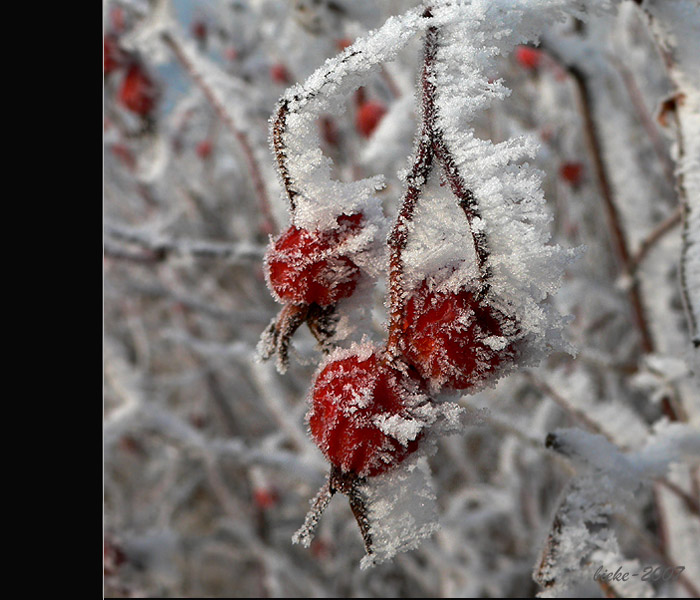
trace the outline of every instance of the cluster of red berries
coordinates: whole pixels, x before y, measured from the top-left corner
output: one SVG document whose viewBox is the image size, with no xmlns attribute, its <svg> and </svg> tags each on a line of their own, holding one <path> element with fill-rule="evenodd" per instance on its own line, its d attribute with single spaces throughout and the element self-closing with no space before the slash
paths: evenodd
<svg viewBox="0 0 700 600">
<path fill-rule="evenodd" d="M 365 479 L 387 473 L 425 444 L 427 428 L 442 412 L 430 394 L 448 390 L 474 390 L 499 375 L 517 359 L 521 324 L 506 308 L 496 307 L 489 292 L 491 272 L 485 235 L 472 230 L 481 276 L 481 287 L 441 292 L 428 278 L 413 290 L 404 289 L 400 251 L 406 244 L 397 219 L 397 230 L 390 235 L 391 261 L 391 322 L 386 347 L 361 345 L 331 354 L 313 378 L 307 419 L 310 435 L 331 465 L 331 473 L 325 486 L 318 493 L 305 523 L 293 539 L 308 544 L 319 516 L 336 490 L 347 494 L 370 555 L 373 549 L 365 502 L 357 488 Z M 284 307 L 262 337 L 262 358 L 278 357 L 278 364 L 286 368 L 286 351 L 292 334 L 305 322 L 324 348 L 335 332 L 333 318 L 336 305 L 354 294 L 362 274 L 354 254 L 357 244 L 346 243 L 367 226 L 364 214 L 340 215 L 332 229 L 325 231 L 312 231 L 293 225 L 272 241 L 265 258 L 266 278 L 274 296 Z M 438 158 L 470 224 L 480 215 L 472 195 L 460 180 L 434 121 L 434 110 L 427 109 L 430 98 L 424 102 L 426 124 L 419 157 L 431 153 Z M 365 137 L 370 137 L 387 111 L 383 104 L 367 100 L 364 87 L 355 93 L 356 130 Z M 294 214 L 296 194 L 286 167 L 283 136 L 289 104 L 282 102 L 272 129 L 277 159 Z M 432 167 L 432 161 L 418 160 L 414 166 L 411 192 L 417 196 Z M 539 55 L 520 52 L 519 59 L 535 69 Z M 426 41 L 426 74 L 435 50 Z M 430 93 L 432 83 L 426 75 L 423 87 L 424 97 Z M 330 146 L 324 130 L 329 124 L 321 121 L 321 130 Z M 401 215 L 405 223 L 411 216 Z M 346 39 L 338 47 L 346 47 Z"/>
<path fill-rule="evenodd" d="M 369 358 L 345 357 L 327 363 L 313 383 L 309 425 L 312 436 L 331 464 L 342 472 L 362 477 L 375 475 L 398 463 L 417 448 L 417 442 L 402 444 L 381 429 L 380 424 L 385 418 L 405 416 L 407 398 L 419 388 L 436 392 L 444 390 L 469 390 L 478 386 L 516 358 L 515 339 L 518 329 L 516 320 L 489 304 L 485 298 L 469 289 L 453 293 L 431 291 L 425 282 L 407 299 L 401 323 L 401 356 L 398 362 L 377 349 Z M 360 231 L 363 220 L 361 214 L 338 217 L 338 229 L 328 232 L 311 232 L 292 225 L 272 243 L 266 256 L 266 276 L 277 300 L 286 305 L 274 325 L 277 343 L 268 354 L 274 353 L 281 339 L 285 345 L 300 323 L 318 314 L 309 310 L 310 305 L 333 310 L 339 301 L 352 296 L 360 277 L 360 269 L 351 258 L 340 250 L 342 242 Z M 303 315 L 302 320 L 290 320 L 290 312 Z"/>
</svg>

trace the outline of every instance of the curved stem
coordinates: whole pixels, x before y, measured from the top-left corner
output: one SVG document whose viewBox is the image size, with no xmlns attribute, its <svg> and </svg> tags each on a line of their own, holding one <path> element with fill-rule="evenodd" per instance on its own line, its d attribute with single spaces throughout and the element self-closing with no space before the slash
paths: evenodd
<svg viewBox="0 0 700 600">
<path fill-rule="evenodd" d="M 427 182 L 433 165 L 433 144 L 435 112 L 435 96 L 436 88 L 432 74 L 437 51 L 437 28 L 429 27 L 426 34 L 424 63 L 422 74 L 422 129 L 410 174 L 407 178 L 407 188 L 402 201 L 399 213 L 388 239 L 390 251 L 389 288 L 390 306 L 390 315 L 389 336 L 386 349 L 388 354 L 395 357 L 400 355 L 399 345 L 401 337 L 401 321 L 405 304 L 405 297 L 402 252 L 407 243 L 409 225 L 412 219 L 420 192 Z"/>
</svg>

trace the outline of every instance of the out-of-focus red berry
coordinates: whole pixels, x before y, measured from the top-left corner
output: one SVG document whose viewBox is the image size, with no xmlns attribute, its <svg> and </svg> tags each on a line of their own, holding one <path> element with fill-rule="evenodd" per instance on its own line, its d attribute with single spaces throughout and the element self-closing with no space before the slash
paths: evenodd
<svg viewBox="0 0 700 600">
<path fill-rule="evenodd" d="M 202 42 L 206 41 L 208 32 L 207 26 L 205 22 L 201 20 L 197 20 L 192 23 L 191 27 L 191 31 L 192 35 L 197 41 Z"/>
<path fill-rule="evenodd" d="M 235 47 L 231 46 L 229 46 L 224 50 L 224 55 L 226 59 L 232 62 L 238 59 L 238 53 Z"/>
<path fill-rule="evenodd" d="M 477 301 L 473 293 L 465 290 L 455 294 L 429 291 L 425 283 L 413 294 L 407 303 L 402 324 L 403 333 L 402 348 L 405 358 L 435 389 L 468 389 L 484 381 L 495 374 L 500 366 L 510 363 L 516 356 L 516 348 L 512 339 L 518 328 L 515 320 L 482 301 Z"/>
<path fill-rule="evenodd" d="M 339 229 L 328 232 L 309 231 L 294 226 L 290 227 L 277 238 L 268 250 L 265 261 L 267 278 L 271 288 L 281 303 L 298 305 L 314 303 L 323 307 L 331 306 L 343 298 L 349 297 L 354 292 L 360 273 L 359 269 L 349 257 L 338 254 L 336 247 L 342 241 L 359 230 L 362 214 L 338 217 Z"/>
<path fill-rule="evenodd" d="M 141 65 L 132 63 L 121 85 L 119 92 L 119 100 L 124 107 L 138 115 L 145 116 L 151 113 L 156 105 L 158 93 L 157 87 L 155 83 Z"/>
<path fill-rule="evenodd" d="M 119 567 L 127 561 L 127 557 L 119 545 L 118 545 L 109 538 L 105 536 L 103 547 L 103 574 L 106 576 L 110 576 L 115 574 Z"/>
<path fill-rule="evenodd" d="M 125 144 L 117 142 L 112 145 L 111 148 L 112 153 L 123 162 L 124 165 L 130 169 L 132 169 L 136 166 L 136 161 L 132 152 Z"/>
<path fill-rule="evenodd" d="M 312 395 L 312 406 L 308 419 L 309 426 L 312 437 L 329 462 L 344 473 L 351 473 L 361 477 L 378 475 L 395 466 L 418 447 L 418 437 L 404 444 L 381 430 L 379 424 L 389 418 L 410 418 L 407 411 L 411 396 L 420 393 L 420 381 L 386 364 L 374 351 L 367 359 L 355 355 L 330 362 L 323 368 L 314 381 Z"/>
<path fill-rule="evenodd" d="M 112 27 L 115 32 L 122 32 L 125 28 L 125 18 L 124 11 L 122 7 L 113 7 L 110 13 Z"/>
<path fill-rule="evenodd" d="M 263 510 L 271 509 L 278 501 L 278 496 L 275 490 L 270 488 L 255 488 L 253 492 L 253 499 L 256 506 Z"/>
<path fill-rule="evenodd" d="M 559 169 L 559 174 L 562 179 L 575 187 L 581 183 L 583 174 L 583 164 L 576 162 L 566 162 L 561 165 Z"/>
<path fill-rule="evenodd" d="M 356 115 L 356 127 L 359 133 L 365 137 L 370 137 L 388 110 L 382 103 L 372 101 L 368 101 L 361 104 L 358 109 Z"/>
<path fill-rule="evenodd" d="M 287 69 L 284 64 L 280 63 L 276 63 L 270 67 L 270 76 L 272 80 L 276 83 L 283 85 L 289 85 L 291 82 L 291 78 Z"/>
<path fill-rule="evenodd" d="M 343 37 L 345 38 L 341 38 L 336 41 L 336 46 L 339 51 L 342 51 L 353 43 L 353 41 L 349 38 Z"/>
<path fill-rule="evenodd" d="M 324 116 L 319 119 L 319 124 L 322 137 L 327 144 L 332 147 L 338 147 L 339 136 L 338 129 L 334 120 L 334 119 L 328 116 Z"/>
<path fill-rule="evenodd" d="M 530 70 L 535 69 L 539 66 L 543 52 L 535 48 L 520 45 L 515 49 L 515 57 L 518 63 L 524 68 Z"/>
<path fill-rule="evenodd" d="M 108 34 L 104 36 L 104 49 L 103 53 L 104 65 L 104 75 L 108 75 L 115 71 L 123 65 L 123 56 L 118 44 L 117 38 L 113 35 Z"/>
<path fill-rule="evenodd" d="M 204 160 L 208 158 L 211 155 L 213 147 L 212 142 L 208 139 L 201 141 L 197 144 L 196 148 L 196 152 L 199 157 Z"/>
</svg>

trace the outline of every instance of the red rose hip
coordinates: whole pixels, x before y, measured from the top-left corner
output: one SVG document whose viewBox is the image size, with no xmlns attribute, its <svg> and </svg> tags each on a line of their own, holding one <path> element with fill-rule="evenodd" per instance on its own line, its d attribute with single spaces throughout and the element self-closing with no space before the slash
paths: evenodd
<svg viewBox="0 0 700 600">
<path fill-rule="evenodd" d="M 472 388 L 498 373 L 499 368 L 511 363 L 516 357 L 514 337 L 518 330 L 516 320 L 475 297 L 473 292 L 465 290 L 455 293 L 431 292 L 424 283 L 407 303 L 402 324 L 403 333 L 402 350 L 407 361 L 435 388 L 462 390 Z"/>
<path fill-rule="evenodd" d="M 370 137 L 388 110 L 384 105 L 378 102 L 368 101 L 360 104 L 356 116 L 356 129 L 365 137 Z"/>
<path fill-rule="evenodd" d="M 283 303 L 298 305 L 305 304 L 316 304 L 322 307 L 328 307 L 349 296 L 354 292 L 360 273 L 359 268 L 350 258 L 339 253 L 337 247 L 346 237 L 358 230 L 362 215 L 358 214 L 350 216 L 342 216 L 337 220 L 341 226 L 338 230 L 328 232 L 310 231 L 293 226 L 289 227 L 273 244 L 266 254 L 266 273 L 271 288 L 279 301 Z"/>
<path fill-rule="evenodd" d="M 526 46 L 518 46 L 515 51 L 515 57 L 518 63 L 524 68 L 530 70 L 536 69 L 540 64 L 542 52 L 540 50 Z"/>
<path fill-rule="evenodd" d="M 132 63 L 122 83 L 119 93 L 119 100 L 124 107 L 133 112 L 141 116 L 145 116 L 151 113 L 155 106 L 157 99 L 158 91 L 155 83 L 141 65 Z"/>
<path fill-rule="evenodd" d="M 312 393 L 312 407 L 308 417 L 310 432 L 315 442 L 332 465 L 341 472 L 359 477 L 374 476 L 389 470 L 418 448 L 418 435 L 408 436 L 400 441 L 379 428 L 388 419 L 410 419 L 409 410 L 417 401 L 426 397 L 420 393 L 420 380 L 416 377 L 412 377 L 385 363 L 377 350 L 366 356 L 352 355 L 329 362 L 316 377 Z"/>
</svg>

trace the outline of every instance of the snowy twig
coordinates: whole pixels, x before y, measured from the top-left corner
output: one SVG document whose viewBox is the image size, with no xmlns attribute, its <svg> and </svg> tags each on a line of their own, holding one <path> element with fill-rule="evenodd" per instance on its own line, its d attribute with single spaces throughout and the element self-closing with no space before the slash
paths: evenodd
<svg viewBox="0 0 700 600">
<path fill-rule="evenodd" d="M 652 248 L 657 243 L 668 233 L 681 223 L 682 217 L 682 208 L 678 206 L 673 213 L 656 226 L 642 241 L 638 249 L 632 257 L 631 262 L 633 271 L 637 270 L 640 264 Z"/>
<path fill-rule="evenodd" d="M 631 71 L 625 65 L 622 61 L 615 57 L 611 60 L 619 72 L 621 76 L 626 88 L 633 106 L 659 160 L 666 178 L 671 184 L 675 183 L 674 166 L 664 143 L 658 130 L 657 124 L 655 123 L 646 107 L 640 90 Z"/>
<path fill-rule="evenodd" d="M 583 425 L 592 432 L 602 435 L 611 442 L 615 442 L 610 435 L 601 428 L 599 424 L 589 417 L 582 411 L 576 408 L 567 400 L 557 392 L 547 383 L 539 378 L 530 371 L 525 371 L 524 374 L 527 379 L 544 394 L 551 399 L 576 421 Z"/>
<path fill-rule="evenodd" d="M 153 253 L 153 262 L 163 261 L 171 254 L 203 259 L 225 259 L 231 261 L 237 261 L 251 259 L 258 259 L 262 256 L 263 248 L 249 244 L 228 244 L 196 240 L 177 240 L 151 236 L 135 228 L 122 225 L 105 223 L 105 232 L 114 239 L 140 246 Z M 109 246 L 110 252 L 116 252 L 116 248 Z M 149 255 L 144 255 L 143 260 L 147 260 Z"/>
<path fill-rule="evenodd" d="M 614 249 L 623 277 L 633 277 L 633 265 L 625 234 L 615 200 L 605 162 L 603 158 L 602 145 L 593 114 L 593 97 L 586 77 L 583 71 L 574 65 L 568 65 L 567 69 L 576 86 L 580 102 L 580 107 L 584 125 L 583 129 L 602 197 Z M 650 353 L 654 351 L 654 343 L 651 335 L 638 281 L 633 279 L 630 284 L 628 296 L 633 311 L 634 321 L 640 336 L 641 345 L 644 353 Z"/>
<path fill-rule="evenodd" d="M 163 34 L 163 39 L 181 64 L 200 88 L 218 115 L 236 139 L 244 155 L 248 169 L 258 201 L 260 210 L 264 220 L 263 229 L 265 233 L 274 233 L 277 229 L 261 170 L 247 137 L 245 133 L 238 128 L 233 119 L 220 100 L 198 71 L 195 65 L 184 50 L 177 36 L 166 30 Z"/>
</svg>

